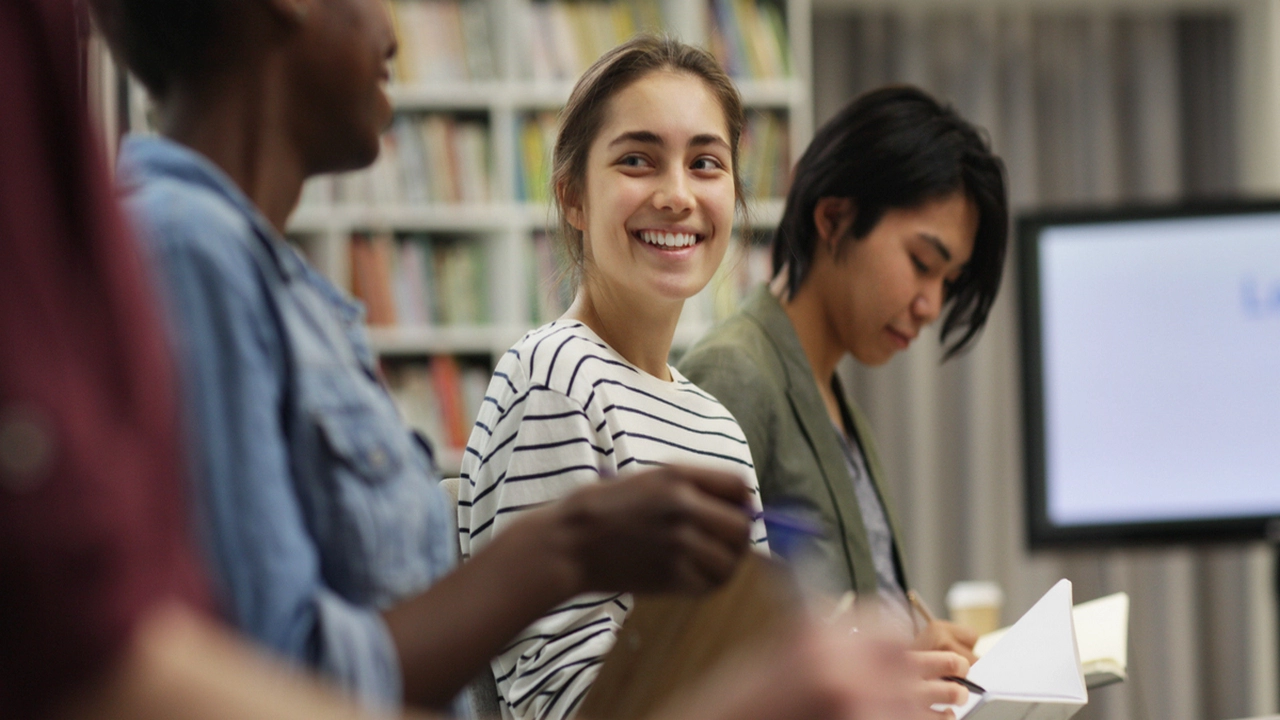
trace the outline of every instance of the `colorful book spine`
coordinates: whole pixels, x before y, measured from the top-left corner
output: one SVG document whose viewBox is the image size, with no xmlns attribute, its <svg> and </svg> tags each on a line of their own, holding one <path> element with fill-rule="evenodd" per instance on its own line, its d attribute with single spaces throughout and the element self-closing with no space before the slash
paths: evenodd
<svg viewBox="0 0 1280 720">
<path fill-rule="evenodd" d="M 517 129 L 519 154 L 518 160 L 516 197 L 522 201 L 545 204 L 552 200 L 550 185 L 552 154 L 558 126 L 556 112 L 542 112 L 523 116 Z"/>
<path fill-rule="evenodd" d="M 484 243 L 472 238 L 435 239 L 421 235 L 411 235 L 395 240 L 388 235 L 369 236 L 356 233 L 350 243 L 352 294 L 366 306 L 366 322 L 372 326 L 390 326 L 413 327 L 482 325 L 488 322 L 490 317 L 487 287 L 487 255 Z"/>
<path fill-rule="evenodd" d="M 708 0 L 709 48 L 731 76 L 750 79 L 776 79 L 790 75 L 789 47 L 783 10 L 780 5 L 769 0 Z"/>
<path fill-rule="evenodd" d="M 659 0 L 551 0 L 530 3 L 528 21 L 521 24 L 530 31 L 527 37 L 528 71 L 533 80 L 574 80 L 593 62 L 605 52 L 641 31 L 658 31 L 664 26 Z"/>
<path fill-rule="evenodd" d="M 739 158 L 741 173 L 748 196 L 758 198 L 783 197 L 787 193 L 790 168 L 789 137 L 788 124 L 784 114 L 774 111 L 749 112 L 740 143 Z"/>
<path fill-rule="evenodd" d="M 482 204 L 491 200 L 491 159 L 488 124 L 480 120 L 462 119 L 451 115 L 430 113 L 415 115 L 405 114 L 397 117 L 389 131 L 384 134 L 378 160 L 367 170 L 338 176 L 334 198 L 339 204 L 387 206 L 427 204 Z"/>
<path fill-rule="evenodd" d="M 462 361 L 451 356 L 438 356 L 427 359 L 404 362 L 384 363 L 384 373 L 390 393 L 406 423 L 423 434 L 437 450 L 443 449 L 458 453 L 464 449 L 486 392 L 491 372 L 487 362 Z M 458 468 L 445 468 L 447 472 L 456 473 Z M 437 461 L 443 460 L 437 453 Z"/>
<path fill-rule="evenodd" d="M 421 84 L 452 81 L 472 81 L 492 79 L 496 75 L 487 3 L 482 0 L 395 0 L 388 5 L 399 44 L 398 52 L 392 68 L 395 82 L 405 84 Z"/>
</svg>

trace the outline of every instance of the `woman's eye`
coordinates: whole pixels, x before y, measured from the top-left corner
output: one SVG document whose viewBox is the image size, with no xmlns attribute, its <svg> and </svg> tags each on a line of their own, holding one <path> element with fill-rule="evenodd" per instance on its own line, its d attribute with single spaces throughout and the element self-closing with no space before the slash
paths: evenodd
<svg viewBox="0 0 1280 720">
<path fill-rule="evenodd" d="M 722 169 L 723 165 L 720 161 L 713 157 L 705 156 L 695 160 L 692 165 L 692 169 L 704 171 Z"/>
<path fill-rule="evenodd" d="M 916 270 L 921 273 L 926 273 L 930 270 L 927 265 L 917 257 L 911 254 L 911 261 Z"/>
<path fill-rule="evenodd" d="M 647 161 L 641 156 L 637 155 L 625 155 L 617 163 L 625 167 L 644 167 L 647 165 Z"/>
</svg>

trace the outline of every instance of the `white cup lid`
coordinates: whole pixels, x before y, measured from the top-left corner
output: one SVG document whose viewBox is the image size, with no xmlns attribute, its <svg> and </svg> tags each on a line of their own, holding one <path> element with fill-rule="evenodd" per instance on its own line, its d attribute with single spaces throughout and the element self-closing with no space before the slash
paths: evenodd
<svg viewBox="0 0 1280 720">
<path fill-rule="evenodd" d="M 946 603 L 949 609 L 956 609 L 978 607 L 1000 607 L 1003 603 L 1003 592 L 997 583 L 989 581 L 961 581 L 952 585 L 946 596 Z"/>
</svg>

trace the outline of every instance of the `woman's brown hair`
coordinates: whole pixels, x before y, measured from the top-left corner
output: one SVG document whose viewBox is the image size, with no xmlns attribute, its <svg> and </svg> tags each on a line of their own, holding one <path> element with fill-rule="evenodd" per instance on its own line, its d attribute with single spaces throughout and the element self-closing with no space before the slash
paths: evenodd
<svg viewBox="0 0 1280 720">
<path fill-rule="evenodd" d="M 739 143 L 745 122 L 741 99 L 733 82 L 708 52 L 670 38 L 647 35 L 639 35 L 605 53 L 578 80 L 560 116 L 560 126 L 553 154 L 551 181 L 558 207 L 560 240 L 572 265 L 575 284 L 580 278 L 584 261 L 582 232 L 568 222 L 564 208 L 578 203 L 583 191 L 589 150 L 603 123 L 608 101 L 619 92 L 652 72 L 665 71 L 690 74 L 702 80 L 717 99 L 724 114 L 729 140 L 736 201 L 740 210 L 745 209 L 745 197 L 738 167 Z"/>
</svg>

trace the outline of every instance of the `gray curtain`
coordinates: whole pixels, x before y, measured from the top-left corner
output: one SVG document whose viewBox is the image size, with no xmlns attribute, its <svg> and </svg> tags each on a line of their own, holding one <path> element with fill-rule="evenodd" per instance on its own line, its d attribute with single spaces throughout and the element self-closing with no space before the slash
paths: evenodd
<svg viewBox="0 0 1280 720">
<path fill-rule="evenodd" d="M 951 582 L 963 579 L 996 579 L 1006 591 L 1005 622 L 1014 621 L 1060 576 L 1073 580 L 1077 602 L 1124 589 L 1132 598 L 1129 682 L 1095 691 L 1080 718 L 1118 720 L 1226 719 L 1276 711 L 1276 639 L 1272 552 L 1264 545 L 1130 549 L 1030 553 L 1025 545 L 1015 258 L 1011 258 L 998 304 L 979 344 L 963 358 L 942 365 L 935 333 L 883 368 L 867 369 L 848 361 L 840 371 L 870 417 L 887 466 L 891 496 L 901 519 L 907 560 L 921 593 L 937 608 Z M 1037 10 L 965 4 L 930 10 L 843 9 L 814 11 L 815 119 L 820 124 L 855 94 L 887 82 L 914 83 L 951 102 L 963 115 L 985 128 L 1007 164 L 1014 209 L 1220 195 L 1238 187 L 1235 78 L 1238 19 L 1226 11 L 1204 13 Z"/>
</svg>

